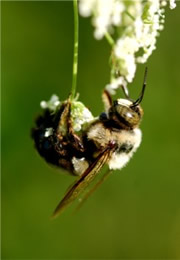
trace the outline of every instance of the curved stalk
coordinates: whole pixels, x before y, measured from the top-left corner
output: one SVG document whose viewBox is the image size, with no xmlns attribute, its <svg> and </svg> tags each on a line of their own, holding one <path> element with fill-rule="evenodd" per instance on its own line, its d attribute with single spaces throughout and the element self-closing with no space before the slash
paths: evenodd
<svg viewBox="0 0 180 260">
<path fill-rule="evenodd" d="M 73 61 L 73 67 L 72 78 L 72 82 L 71 97 L 70 95 L 71 102 L 75 97 L 77 83 L 77 79 L 78 65 L 78 43 L 79 25 L 78 8 L 78 0 L 73 0 L 74 18 L 74 44 Z"/>
<path fill-rule="evenodd" d="M 113 39 L 109 33 L 107 31 L 105 34 L 105 37 L 109 44 L 113 47 L 115 43 Z"/>
</svg>

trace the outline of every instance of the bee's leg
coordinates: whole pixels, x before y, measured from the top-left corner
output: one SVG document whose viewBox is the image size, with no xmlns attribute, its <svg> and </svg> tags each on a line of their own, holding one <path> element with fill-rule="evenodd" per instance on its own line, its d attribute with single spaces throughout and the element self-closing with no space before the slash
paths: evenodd
<svg viewBox="0 0 180 260">
<path fill-rule="evenodd" d="M 66 137 L 71 144 L 73 149 L 75 149 L 79 152 L 84 152 L 84 147 L 81 139 L 75 132 L 73 128 L 71 116 L 71 102 L 69 98 L 66 104 L 63 111 L 61 115 L 61 117 L 58 128 L 58 136 L 60 140 L 64 135 Z"/>
<path fill-rule="evenodd" d="M 68 119 L 70 116 L 70 108 L 71 104 L 69 98 L 66 103 L 63 104 L 64 108 L 61 109 L 63 110 L 60 116 L 60 120 L 58 124 L 57 133 L 57 134 L 60 140 L 60 138 L 67 135 L 68 131 Z"/>
<path fill-rule="evenodd" d="M 71 102 L 69 98 L 65 104 L 64 103 L 64 108 L 61 115 L 57 130 L 57 134 L 58 138 L 60 141 L 64 140 L 64 137 L 68 139 L 71 144 L 73 148 L 80 152 L 84 152 L 84 149 L 83 144 L 79 136 L 75 134 L 72 124 L 71 113 Z"/>
<path fill-rule="evenodd" d="M 74 149 L 75 148 L 78 152 L 82 152 L 83 154 L 84 150 L 84 146 L 82 141 L 80 137 L 76 134 L 75 133 L 74 129 L 73 128 L 72 122 L 70 114 L 69 114 L 67 125 L 69 127 L 67 128 L 68 138 L 71 143 Z M 70 109 L 69 112 L 70 113 Z"/>
<path fill-rule="evenodd" d="M 109 108 L 111 107 L 113 102 L 112 103 L 112 99 L 108 91 L 106 90 L 104 90 L 102 94 L 102 100 L 104 104 L 105 112 L 108 112 Z"/>
</svg>

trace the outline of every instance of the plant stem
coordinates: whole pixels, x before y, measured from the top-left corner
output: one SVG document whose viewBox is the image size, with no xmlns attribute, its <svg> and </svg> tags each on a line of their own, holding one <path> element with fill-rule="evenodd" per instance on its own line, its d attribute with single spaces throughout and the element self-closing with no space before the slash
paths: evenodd
<svg viewBox="0 0 180 260">
<path fill-rule="evenodd" d="M 134 21 L 135 21 L 135 18 L 127 11 L 125 11 L 126 14 Z"/>
<path fill-rule="evenodd" d="M 78 63 L 78 32 L 79 28 L 78 13 L 78 0 L 73 0 L 74 18 L 74 45 L 73 62 L 72 80 L 72 86 L 70 100 L 71 98 L 71 102 L 75 97 L 75 95 L 77 83 L 77 79 Z"/>
<path fill-rule="evenodd" d="M 106 32 L 105 36 L 109 44 L 113 47 L 114 45 L 114 41 L 110 34 L 107 32 Z"/>
</svg>

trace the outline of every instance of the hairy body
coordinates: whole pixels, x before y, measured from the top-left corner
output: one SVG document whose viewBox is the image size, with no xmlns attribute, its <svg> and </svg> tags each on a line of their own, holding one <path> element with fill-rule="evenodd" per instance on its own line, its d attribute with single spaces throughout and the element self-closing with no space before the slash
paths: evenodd
<svg viewBox="0 0 180 260">
<path fill-rule="evenodd" d="M 95 161 L 99 154 L 103 152 L 109 144 L 113 145 L 114 152 L 110 155 L 107 161 L 110 169 L 120 169 L 125 166 L 136 150 L 139 146 L 141 141 L 141 130 L 138 128 L 142 113 L 141 107 L 135 112 L 128 111 L 133 102 L 125 99 L 119 99 L 112 106 L 110 103 L 106 113 L 102 113 L 97 120 L 93 123 L 79 135 L 75 134 L 72 128 L 69 116 L 70 105 L 67 101 L 56 114 L 51 114 L 47 109 L 44 114 L 45 115 L 39 117 L 36 122 L 36 128 L 33 129 L 33 139 L 34 137 L 36 147 L 41 156 L 44 157 L 47 162 L 67 170 L 74 175 L 82 175 L 85 170 Z M 62 125 L 67 127 L 65 135 L 62 130 L 61 131 Z"/>
<path fill-rule="evenodd" d="M 54 165 L 65 169 L 70 173 L 79 177 L 66 193 L 54 211 L 53 217 L 57 216 L 81 194 L 84 190 L 94 179 L 105 164 L 108 164 L 110 170 L 120 169 L 125 166 L 141 143 L 141 131 L 139 127 L 143 115 L 143 111 L 140 105 L 144 94 L 146 83 L 147 68 L 146 68 L 142 90 L 138 99 L 134 101 L 132 101 L 125 91 L 126 99 L 118 99 L 113 102 L 107 90 L 103 92 L 103 100 L 105 107 L 105 111 L 95 121 L 90 123 L 86 129 L 82 128 L 78 135 L 73 128 L 71 113 L 72 104 L 70 100 L 65 101 L 56 112 L 52 114 L 47 108 L 44 113 L 44 114 L 37 119 L 36 126 L 32 131 L 32 136 L 35 142 L 35 145 L 40 155 L 48 162 Z M 89 193 L 90 195 L 108 175 L 108 172 Z M 83 198 L 86 199 L 87 195 Z"/>
</svg>

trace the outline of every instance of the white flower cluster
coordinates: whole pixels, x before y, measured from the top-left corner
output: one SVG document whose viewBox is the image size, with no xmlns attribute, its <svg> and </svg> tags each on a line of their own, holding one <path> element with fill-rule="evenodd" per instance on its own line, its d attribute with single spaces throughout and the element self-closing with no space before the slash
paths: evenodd
<svg viewBox="0 0 180 260">
<path fill-rule="evenodd" d="M 93 24 L 95 27 L 95 36 L 97 39 L 101 39 L 109 33 L 118 36 L 114 43 L 111 61 L 111 81 L 105 88 L 114 95 L 116 89 L 122 84 L 126 87 L 127 83 L 132 82 L 136 71 L 137 63 L 145 63 L 156 47 L 156 39 L 163 27 L 165 15 L 164 16 L 165 8 L 168 1 L 171 9 L 176 8 L 175 0 L 147 0 L 145 1 L 139 0 L 80 0 L 79 6 L 80 14 L 85 17 L 88 16 L 93 15 Z"/>
<path fill-rule="evenodd" d="M 49 101 L 44 101 L 44 100 L 40 102 L 40 105 L 42 109 L 47 109 L 51 111 L 52 113 L 56 111 L 56 109 L 60 106 L 61 102 L 59 101 L 59 97 L 57 95 L 53 94 L 50 99 Z"/>
<path fill-rule="evenodd" d="M 125 8 L 124 4 L 122 1 L 110 0 L 80 0 L 79 6 L 80 14 L 83 16 L 87 17 L 93 14 L 93 24 L 95 27 L 95 32 L 94 34 L 95 38 L 100 39 L 105 35 L 107 31 L 108 31 L 112 28 L 112 24 L 116 26 L 120 25 L 122 21 L 121 20 L 122 16 L 121 15 Z"/>
<path fill-rule="evenodd" d="M 75 132 L 79 132 L 80 131 L 85 127 L 92 121 L 95 119 L 91 113 L 85 106 L 82 102 L 76 100 L 77 98 L 76 99 L 72 101 L 71 108 L 71 117 L 73 128 Z M 41 101 L 40 105 L 42 109 L 47 109 L 53 114 L 60 108 L 61 104 L 68 101 L 61 102 L 58 96 L 54 94 L 53 94 L 50 99 L 49 101 Z M 52 135 L 52 128 L 47 128 L 46 131 L 45 136 L 47 137 L 50 135 Z M 62 131 L 66 131 L 66 130 L 63 125 L 62 127 Z"/>
<path fill-rule="evenodd" d="M 94 120 L 94 118 L 90 111 L 86 108 L 82 102 L 78 101 L 74 101 L 72 102 L 71 111 L 71 116 L 73 124 L 73 128 L 75 132 L 77 132 L 81 131 L 83 127 L 89 123 Z"/>
<path fill-rule="evenodd" d="M 176 6 L 175 0 L 170 0 L 170 9 L 174 9 Z"/>
</svg>

